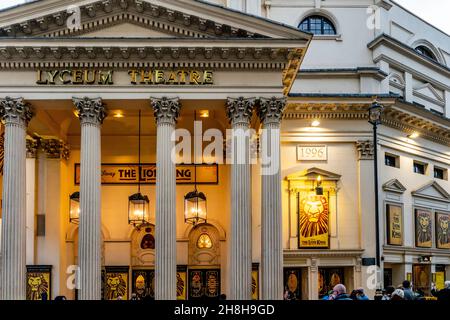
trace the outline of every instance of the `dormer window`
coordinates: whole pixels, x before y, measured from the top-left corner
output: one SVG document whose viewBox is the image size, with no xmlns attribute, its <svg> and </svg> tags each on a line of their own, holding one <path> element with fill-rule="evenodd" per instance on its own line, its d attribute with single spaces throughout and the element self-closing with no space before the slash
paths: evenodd
<svg viewBox="0 0 450 320">
<path fill-rule="evenodd" d="M 298 28 L 303 31 L 311 33 L 315 35 L 336 35 L 336 29 L 334 25 L 328 18 L 321 16 L 317 15 L 313 15 L 306 18 L 299 24 Z"/>
</svg>

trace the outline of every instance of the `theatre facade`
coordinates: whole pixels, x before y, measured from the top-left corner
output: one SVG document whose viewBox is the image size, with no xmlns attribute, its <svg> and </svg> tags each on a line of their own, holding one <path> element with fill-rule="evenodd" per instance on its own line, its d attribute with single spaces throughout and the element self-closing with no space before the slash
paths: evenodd
<svg viewBox="0 0 450 320">
<path fill-rule="evenodd" d="M 129 299 L 134 295 L 142 299 L 216 299 L 223 293 L 230 299 L 318 299 L 340 281 L 350 289 L 362 287 L 371 295 L 382 281 L 376 270 L 376 245 L 374 168 L 374 144 L 367 114 L 375 99 L 384 109 L 380 130 L 379 165 L 384 163 L 386 154 L 404 162 L 412 145 L 394 140 L 420 126 L 424 136 L 423 144 L 432 150 L 434 164 L 447 177 L 450 137 L 448 120 L 420 113 L 410 105 L 400 103 L 397 95 L 379 85 L 385 73 L 365 69 L 360 94 L 309 94 L 318 77 L 324 77 L 323 92 L 333 85 L 328 74 L 298 73 L 311 47 L 312 35 L 287 25 L 206 2 L 191 0 L 142 0 L 72 1 L 43 0 L 0 11 L 0 114 L 2 118 L 2 178 L 0 299 L 50 299 L 63 295 L 70 299 Z M 408 178 L 391 169 L 380 172 L 379 204 L 380 242 L 386 274 L 397 281 L 412 274 L 412 263 L 425 267 L 431 284 L 431 274 L 450 274 L 450 260 L 445 231 L 419 238 L 421 247 L 408 246 L 413 241 L 415 225 L 408 214 L 411 196 L 427 234 L 435 221 L 448 222 L 450 208 L 449 179 Z M 433 263 L 416 259 L 433 256 Z M 404 191 L 417 184 L 412 195 Z"/>
</svg>

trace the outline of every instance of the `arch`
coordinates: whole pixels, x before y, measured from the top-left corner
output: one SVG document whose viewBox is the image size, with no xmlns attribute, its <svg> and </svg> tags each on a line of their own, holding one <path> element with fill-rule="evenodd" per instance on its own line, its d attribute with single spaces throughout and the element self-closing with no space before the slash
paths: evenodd
<svg viewBox="0 0 450 320">
<path fill-rule="evenodd" d="M 316 8 L 308 10 L 304 13 L 297 19 L 296 24 L 298 28 L 302 22 L 309 17 L 316 16 L 320 16 L 325 18 L 330 21 L 333 27 L 334 27 L 335 33 L 336 34 L 327 34 L 330 36 L 337 36 L 341 35 L 341 28 L 339 23 L 338 20 L 335 15 L 328 11 L 320 8 Z M 320 34 L 317 35 L 320 36 Z"/>
<path fill-rule="evenodd" d="M 219 240 L 221 241 L 225 241 L 226 239 L 226 232 L 225 230 L 217 220 L 208 218 L 207 223 L 215 227 L 217 230 L 219 234 Z M 183 238 L 184 240 L 188 240 L 191 232 L 196 226 L 189 224 L 186 228 L 184 234 L 183 233 Z"/>
<path fill-rule="evenodd" d="M 403 87 L 405 86 L 405 82 L 403 76 L 395 72 L 390 74 L 389 79 L 390 83 L 393 83 L 397 85 L 398 86 Z"/>
<path fill-rule="evenodd" d="M 149 223 L 134 229 L 130 237 L 131 241 L 130 251 L 131 259 L 131 265 L 135 267 L 138 266 L 153 266 L 155 262 L 155 226 L 156 225 Z"/>
<path fill-rule="evenodd" d="M 427 40 L 423 39 L 419 39 L 421 40 L 417 40 L 411 44 L 412 48 L 417 51 L 417 47 L 418 48 L 422 47 L 430 51 L 435 58 L 434 60 L 440 63 L 441 64 L 446 65 L 444 57 L 442 56 L 440 52 L 432 43 Z"/>
<path fill-rule="evenodd" d="M 204 223 L 194 226 L 189 234 L 188 251 L 188 264 L 197 266 L 202 265 L 220 265 L 220 238 L 218 229 L 212 225 L 208 223 Z M 208 246 L 199 246 L 199 239 L 204 239 L 207 238 L 210 243 Z"/>
<path fill-rule="evenodd" d="M 73 242 L 78 235 L 78 230 L 79 226 L 80 225 L 71 223 L 66 233 L 66 242 Z M 111 239 L 110 233 L 106 226 L 102 224 L 101 227 L 102 240 L 105 241 L 107 241 Z"/>
</svg>

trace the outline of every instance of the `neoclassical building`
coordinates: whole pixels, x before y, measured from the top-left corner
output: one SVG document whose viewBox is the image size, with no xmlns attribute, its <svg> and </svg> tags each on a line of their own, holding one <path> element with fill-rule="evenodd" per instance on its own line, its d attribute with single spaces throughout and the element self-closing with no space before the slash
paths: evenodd
<svg viewBox="0 0 450 320">
<path fill-rule="evenodd" d="M 60 294 L 72 299 L 129 299 L 133 293 L 143 299 L 217 299 L 222 292 L 230 299 L 318 299 L 337 283 L 344 283 L 349 290 L 363 286 L 370 296 L 379 288 L 409 279 L 427 294 L 433 281 L 439 285 L 450 276 L 450 184 L 447 179 L 450 160 L 450 37 L 391 1 L 297 1 L 95 0 L 83 1 L 41 0 L 0 11 L 0 111 L 3 143 L 0 286 L 0 299 L 42 299 L 44 291 L 51 300 Z M 376 120 L 376 140 L 368 114 L 380 107 L 380 118 Z"/>
</svg>

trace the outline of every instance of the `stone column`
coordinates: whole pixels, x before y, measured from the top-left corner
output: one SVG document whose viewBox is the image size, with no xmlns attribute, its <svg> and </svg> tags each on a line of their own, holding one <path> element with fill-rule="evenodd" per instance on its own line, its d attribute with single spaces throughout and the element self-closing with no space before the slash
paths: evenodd
<svg viewBox="0 0 450 320">
<path fill-rule="evenodd" d="M 251 200 L 250 154 L 250 144 L 249 125 L 255 103 L 255 98 L 246 99 L 242 97 L 236 99 L 232 98 L 228 98 L 226 107 L 227 114 L 232 126 L 231 149 L 232 153 L 231 158 L 232 163 L 231 176 L 231 201 L 232 201 L 230 246 L 229 277 L 230 284 L 229 289 L 231 300 L 250 300 L 251 296 L 252 243 Z"/>
<path fill-rule="evenodd" d="M 283 110 L 286 104 L 286 98 L 274 98 L 269 99 L 261 98 L 258 114 L 263 126 L 263 132 L 261 136 L 261 161 L 262 187 L 261 200 L 262 216 L 261 231 L 262 261 L 261 265 L 262 295 L 262 300 L 279 300 L 283 299 L 283 261 L 282 238 L 282 219 L 281 196 L 280 141 L 280 124 Z"/>
<path fill-rule="evenodd" d="M 152 98 L 151 103 L 156 121 L 157 127 L 157 166 L 156 189 L 156 223 L 155 227 L 156 243 L 155 280 L 155 300 L 176 300 L 176 175 L 176 164 L 172 159 L 171 154 L 175 147 L 175 141 L 171 139 L 175 129 L 176 121 L 179 115 L 181 106 L 178 98 L 168 98 L 164 97 L 160 99 Z"/>
<path fill-rule="evenodd" d="M 38 142 L 33 139 L 26 139 L 26 210 L 27 214 L 26 221 L 26 264 L 31 265 L 35 264 L 36 240 L 35 238 L 36 230 L 35 222 L 36 218 L 36 203 L 35 199 L 36 191 L 36 162 Z"/>
<path fill-rule="evenodd" d="M 14 99 L 7 97 L 0 100 L 0 116 L 3 120 L 5 124 L 4 143 L 4 154 L 2 220 L 1 247 L 1 283 L 0 300 L 24 300 L 26 297 L 26 128 L 33 115 L 33 109 L 21 98 Z"/>
<path fill-rule="evenodd" d="M 101 184 L 101 125 L 106 115 L 105 107 L 100 98 L 92 99 L 86 97 L 84 98 L 73 98 L 73 102 L 76 108 L 81 124 L 80 187 L 80 207 L 78 257 L 79 257 L 79 300 L 101 300 L 101 294 Z"/>
</svg>

